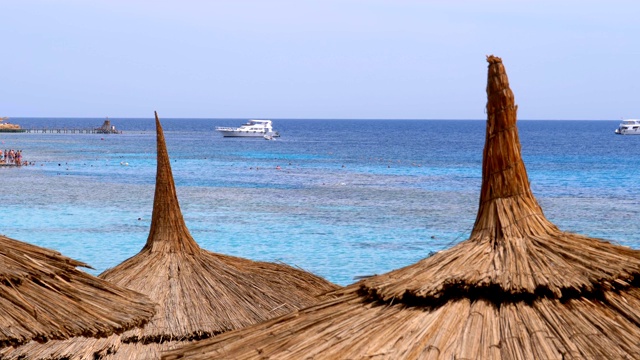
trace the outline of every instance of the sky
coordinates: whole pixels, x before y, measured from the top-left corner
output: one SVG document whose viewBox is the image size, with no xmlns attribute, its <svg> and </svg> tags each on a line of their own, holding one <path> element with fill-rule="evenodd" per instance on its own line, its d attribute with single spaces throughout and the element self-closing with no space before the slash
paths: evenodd
<svg viewBox="0 0 640 360">
<path fill-rule="evenodd" d="M 640 115 L 640 1 L 541 0 L 251 0 L 0 0 L 2 27 L 0 34 L 0 117 L 152 117 L 154 109 L 164 118 L 412 119 L 485 119 L 487 54 L 502 57 L 518 107 L 518 119 L 617 120 Z"/>
</svg>

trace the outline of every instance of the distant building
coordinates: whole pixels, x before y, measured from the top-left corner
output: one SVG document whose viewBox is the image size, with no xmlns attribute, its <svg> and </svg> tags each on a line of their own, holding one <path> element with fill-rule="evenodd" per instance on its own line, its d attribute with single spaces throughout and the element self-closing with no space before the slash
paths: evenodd
<svg viewBox="0 0 640 360">
<path fill-rule="evenodd" d="M 21 126 L 17 124 L 13 124 L 6 122 L 3 121 L 8 120 L 8 117 L 0 117 L 0 132 L 21 132 L 26 131 L 20 127 Z"/>
<path fill-rule="evenodd" d="M 107 117 L 102 126 L 98 128 L 95 129 L 97 133 L 108 134 L 117 134 L 121 132 L 117 130 L 116 130 L 115 126 L 111 125 L 110 121 Z"/>
</svg>

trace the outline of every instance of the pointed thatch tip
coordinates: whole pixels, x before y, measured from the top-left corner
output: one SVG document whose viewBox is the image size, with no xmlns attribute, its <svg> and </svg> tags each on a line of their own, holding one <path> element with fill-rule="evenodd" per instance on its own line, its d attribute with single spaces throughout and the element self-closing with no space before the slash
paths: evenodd
<svg viewBox="0 0 640 360">
<path fill-rule="evenodd" d="M 502 59 L 493 55 L 487 55 L 486 58 L 488 63 L 493 64 L 502 63 Z"/>
<path fill-rule="evenodd" d="M 482 183 L 479 211 L 473 231 L 474 235 L 480 232 L 489 233 L 491 238 L 498 240 L 504 236 L 504 228 L 518 224 L 524 226 L 529 221 L 520 221 L 532 216 L 549 226 L 531 191 L 527 174 L 521 154 L 521 146 L 516 125 L 517 119 L 517 107 L 501 57 L 488 56 L 487 103 L 486 107 L 487 119 L 485 146 L 483 154 Z"/>
<path fill-rule="evenodd" d="M 194 253 L 201 250 L 188 231 L 181 212 L 178 200 L 162 126 L 161 126 L 157 112 L 154 112 L 157 132 L 157 164 L 156 185 L 151 226 L 147 242 L 143 250 L 169 252 L 184 251 L 182 252 Z"/>
<path fill-rule="evenodd" d="M 487 109 L 488 129 L 493 131 L 502 130 L 506 127 L 514 125 L 517 119 L 517 105 L 515 105 L 514 95 L 510 88 L 508 78 L 501 58 L 491 55 L 486 57 L 489 64 L 487 87 Z"/>
</svg>

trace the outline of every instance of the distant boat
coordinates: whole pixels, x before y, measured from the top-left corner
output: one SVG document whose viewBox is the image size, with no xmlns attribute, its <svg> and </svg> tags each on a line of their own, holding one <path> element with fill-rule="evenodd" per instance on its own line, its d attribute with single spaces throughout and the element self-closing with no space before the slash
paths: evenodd
<svg viewBox="0 0 640 360">
<path fill-rule="evenodd" d="M 107 117 L 102 126 L 98 128 L 95 129 L 96 133 L 105 134 L 117 134 L 121 132 L 117 130 L 116 130 L 115 126 L 111 124 L 109 118 Z"/>
<path fill-rule="evenodd" d="M 640 135 L 640 119 L 625 119 L 620 123 L 618 128 L 615 131 L 616 134 L 625 135 Z"/>
<path fill-rule="evenodd" d="M 4 121 L 10 119 L 7 117 L 0 117 L 0 132 L 25 132 L 26 130 L 21 128 L 20 125 L 16 124 L 12 124 Z"/>
<path fill-rule="evenodd" d="M 216 131 L 222 133 L 223 137 L 263 137 L 268 136 L 272 138 L 280 136 L 278 132 L 273 131 L 272 124 L 272 120 L 250 120 L 245 124 L 244 124 L 239 127 L 216 127 Z"/>
</svg>

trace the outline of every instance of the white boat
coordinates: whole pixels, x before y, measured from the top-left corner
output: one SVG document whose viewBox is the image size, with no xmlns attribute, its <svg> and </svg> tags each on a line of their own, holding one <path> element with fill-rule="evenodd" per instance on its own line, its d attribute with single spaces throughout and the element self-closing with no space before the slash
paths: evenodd
<svg viewBox="0 0 640 360">
<path fill-rule="evenodd" d="M 615 131 L 616 134 L 625 135 L 640 135 L 640 119 L 626 119 L 621 122 L 619 126 Z"/>
<path fill-rule="evenodd" d="M 239 127 L 216 127 L 216 131 L 220 132 L 225 137 L 261 137 L 265 138 L 265 136 L 271 137 L 271 138 L 279 136 L 278 132 L 273 131 L 272 124 L 272 120 L 250 120 L 245 124 L 244 124 Z"/>
</svg>

